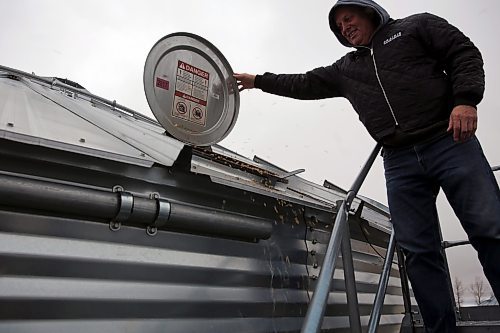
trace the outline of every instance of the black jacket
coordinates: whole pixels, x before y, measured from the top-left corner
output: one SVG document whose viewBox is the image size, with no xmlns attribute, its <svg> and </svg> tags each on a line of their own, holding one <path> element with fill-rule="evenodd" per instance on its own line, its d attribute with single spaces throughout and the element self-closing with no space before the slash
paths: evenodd
<svg viewBox="0 0 500 333">
<path fill-rule="evenodd" d="M 256 87 L 270 93 L 300 99 L 318 99 L 332 97 L 344 97 L 348 99 L 373 138 L 378 141 L 394 133 L 396 127 L 405 132 L 412 132 L 429 127 L 438 122 L 447 121 L 453 106 L 462 104 L 475 106 L 481 101 L 484 90 L 484 78 L 483 63 L 480 52 L 467 37 L 456 28 L 443 19 L 434 15 L 425 13 L 397 20 L 391 20 L 379 27 L 373 38 L 371 47 L 360 47 L 355 51 L 349 53 L 330 66 L 317 68 L 304 74 L 283 74 L 279 75 L 268 73 L 256 77 Z"/>
</svg>

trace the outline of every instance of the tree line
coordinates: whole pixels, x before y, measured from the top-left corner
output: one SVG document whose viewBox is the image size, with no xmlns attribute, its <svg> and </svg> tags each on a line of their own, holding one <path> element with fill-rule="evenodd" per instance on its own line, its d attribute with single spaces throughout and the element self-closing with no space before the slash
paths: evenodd
<svg viewBox="0 0 500 333">
<path fill-rule="evenodd" d="M 453 286 L 456 303 L 458 307 L 461 307 L 464 301 L 464 297 L 468 291 L 474 298 L 476 305 L 480 305 L 484 301 L 488 299 L 493 297 L 493 293 L 489 290 L 488 290 L 487 286 L 482 278 L 476 277 L 474 281 L 467 286 L 465 286 L 461 280 L 457 277 L 455 277 Z"/>
</svg>

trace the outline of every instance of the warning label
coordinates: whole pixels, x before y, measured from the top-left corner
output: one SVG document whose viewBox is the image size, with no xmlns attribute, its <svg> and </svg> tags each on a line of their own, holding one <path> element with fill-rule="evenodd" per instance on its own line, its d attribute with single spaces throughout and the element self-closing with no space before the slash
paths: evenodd
<svg viewBox="0 0 500 333">
<path fill-rule="evenodd" d="M 203 70 L 178 60 L 174 98 L 172 112 L 173 116 L 204 126 L 206 125 L 207 111 L 207 102 L 209 82 L 209 73 Z"/>
<path fill-rule="evenodd" d="M 169 90 L 169 81 L 162 79 L 158 77 L 156 79 L 156 86 L 162 89 Z"/>
</svg>

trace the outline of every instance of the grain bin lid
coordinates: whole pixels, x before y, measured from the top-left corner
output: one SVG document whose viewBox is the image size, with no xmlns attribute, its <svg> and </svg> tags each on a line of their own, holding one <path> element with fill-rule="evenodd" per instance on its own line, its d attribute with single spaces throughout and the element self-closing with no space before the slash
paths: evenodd
<svg viewBox="0 0 500 333">
<path fill-rule="evenodd" d="M 189 144 L 203 146 L 215 144 L 228 135 L 236 122 L 239 106 L 239 91 L 231 67 L 220 51 L 208 41 L 199 36 L 188 33 L 173 33 L 162 38 L 152 48 L 146 60 L 144 72 L 144 87 L 147 100 L 155 117 L 171 136 Z"/>
</svg>

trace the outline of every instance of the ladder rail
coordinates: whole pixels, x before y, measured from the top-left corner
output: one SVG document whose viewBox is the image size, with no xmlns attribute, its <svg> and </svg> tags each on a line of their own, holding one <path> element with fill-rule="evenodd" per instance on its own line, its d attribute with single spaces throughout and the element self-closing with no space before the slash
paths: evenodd
<svg viewBox="0 0 500 333">
<path fill-rule="evenodd" d="M 393 228 L 390 238 L 382 271 L 380 277 L 377 291 L 374 302 L 372 311 L 369 320 L 367 333 L 374 333 L 377 331 L 381 316 L 384 301 L 389 279 L 393 261 L 394 254 L 396 246 L 395 233 Z"/>
<path fill-rule="evenodd" d="M 335 269 L 335 265 L 338 258 L 344 234 L 347 230 L 346 226 L 349 209 L 356 195 L 364 181 L 381 148 L 381 144 L 379 142 L 373 150 L 365 164 L 342 202 L 338 211 L 325 255 L 316 287 L 310 304 L 308 308 L 304 323 L 301 332 L 304 333 L 316 333 L 320 331 L 328 298 L 330 291 L 332 279 Z M 347 292 L 351 297 L 347 300 L 350 304 L 349 309 L 353 308 L 353 302 L 357 302 L 357 295 L 355 283 L 349 284 Z M 351 256 L 351 260 L 347 260 L 347 269 L 353 269 L 353 262 Z M 361 331 L 361 327 L 351 328 L 352 329 Z M 356 314 L 350 312 L 350 317 L 353 318 Z M 359 319 L 356 324 L 359 323 Z"/>
<path fill-rule="evenodd" d="M 347 222 L 345 228 L 341 246 L 341 251 L 344 270 L 344 277 L 349 314 L 349 318 L 351 333 L 362 333 L 361 326 L 361 320 L 356 288 L 356 282 L 353 265 L 352 249 L 351 247 L 349 225 Z"/>
</svg>

